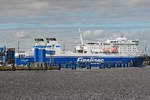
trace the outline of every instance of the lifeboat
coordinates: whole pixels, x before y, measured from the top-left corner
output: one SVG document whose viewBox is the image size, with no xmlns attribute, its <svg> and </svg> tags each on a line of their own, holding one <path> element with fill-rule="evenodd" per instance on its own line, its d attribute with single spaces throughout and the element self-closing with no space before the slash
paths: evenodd
<svg viewBox="0 0 150 100">
<path fill-rule="evenodd" d="M 112 54 L 113 53 L 117 53 L 119 51 L 116 49 L 111 49 Z"/>
<path fill-rule="evenodd" d="M 108 49 L 103 49 L 103 52 L 106 53 L 110 52 L 110 50 Z"/>
</svg>

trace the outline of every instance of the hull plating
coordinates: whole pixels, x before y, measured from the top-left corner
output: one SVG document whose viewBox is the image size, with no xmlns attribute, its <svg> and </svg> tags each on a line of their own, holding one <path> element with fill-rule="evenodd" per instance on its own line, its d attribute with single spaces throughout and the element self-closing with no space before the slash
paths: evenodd
<svg viewBox="0 0 150 100">
<path fill-rule="evenodd" d="M 62 68 L 69 67 L 67 68 L 76 67 L 85 67 L 89 66 L 96 67 L 129 67 L 133 66 L 137 67 L 141 67 L 145 58 L 144 56 L 138 57 L 105 57 L 89 56 L 52 56 L 54 57 L 45 58 L 43 63 L 48 63 L 50 65 L 61 66 Z M 15 64 L 18 65 L 26 65 L 30 63 L 30 62 L 34 62 L 34 57 L 27 57 L 25 58 L 15 58 Z"/>
</svg>

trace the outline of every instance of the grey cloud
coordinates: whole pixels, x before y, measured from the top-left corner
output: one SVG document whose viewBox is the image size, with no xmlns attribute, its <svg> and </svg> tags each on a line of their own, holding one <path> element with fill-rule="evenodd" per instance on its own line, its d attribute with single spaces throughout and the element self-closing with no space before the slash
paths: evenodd
<svg viewBox="0 0 150 100">
<path fill-rule="evenodd" d="M 0 22 L 4 23 L 10 21 L 8 22 L 12 22 L 35 23 L 62 23 L 68 22 L 72 23 L 77 22 L 96 21 L 149 21 L 150 14 L 148 13 L 150 9 L 149 5 L 150 1 L 146 0 L 10 0 L 6 0 L 4 1 L 0 1 L 0 16 L 6 16 L 10 18 L 0 18 Z M 76 16 L 68 16 L 72 14 L 77 14 L 84 15 L 84 17 L 83 18 Z M 46 18 L 42 18 L 44 19 L 39 18 L 39 16 L 49 16 Z M 62 18 L 61 14 L 66 14 L 66 16 Z M 57 13 L 59 17 L 55 16 Z"/>
<path fill-rule="evenodd" d="M 16 32 L 16 38 L 21 39 L 30 38 L 30 34 L 28 33 L 22 32 L 24 31 L 18 31 L 20 32 Z"/>
<path fill-rule="evenodd" d="M 89 39 L 92 38 L 96 39 L 100 37 L 100 36 L 104 34 L 104 30 L 98 30 L 94 31 L 90 30 L 88 30 L 81 33 L 84 35 L 82 36 Z"/>
<path fill-rule="evenodd" d="M 109 12 L 113 11 L 117 9 L 132 9 L 136 7 L 139 8 L 145 8 L 145 4 L 147 9 L 150 6 L 148 5 L 150 2 L 147 0 L 111 0 L 24 0 L 26 1 L 19 0 L 15 0 L 9 1 L 11 0 L 7 0 L 3 1 L 0 1 L 0 4 L 1 14 L 5 16 L 6 15 L 12 16 L 13 15 L 19 15 L 17 16 L 25 15 L 29 16 L 32 15 L 36 15 L 52 13 L 65 13 L 63 12 L 69 13 L 73 13 L 71 12 L 78 13 L 82 13 L 95 11 L 100 12 Z"/>
</svg>

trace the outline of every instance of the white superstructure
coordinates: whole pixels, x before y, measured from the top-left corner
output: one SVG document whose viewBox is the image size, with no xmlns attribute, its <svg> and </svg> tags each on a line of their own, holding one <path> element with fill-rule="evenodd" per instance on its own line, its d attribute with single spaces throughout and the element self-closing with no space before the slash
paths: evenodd
<svg viewBox="0 0 150 100">
<path fill-rule="evenodd" d="M 88 54 L 92 54 L 107 55 L 142 55 L 143 53 L 139 50 L 138 45 L 139 45 L 139 41 L 137 40 L 127 40 L 127 38 L 126 38 L 122 36 L 114 39 L 109 40 L 109 39 L 105 41 L 92 42 L 88 42 L 77 46 L 75 48 L 75 53 L 79 53 L 83 54 L 87 53 Z"/>
<path fill-rule="evenodd" d="M 53 56 L 142 56 L 145 54 L 141 52 L 138 47 L 139 43 L 139 41 L 137 40 L 129 40 L 126 38 L 122 36 L 119 37 L 114 39 L 109 39 L 105 41 L 92 42 L 88 42 L 84 43 L 83 39 L 82 34 L 80 34 L 81 42 L 82 43 L 74 47 L 74 52 L 66 51 L 63 50 L 63 46 L 60 41 L 57 41 L 56 38 L 45 38 L 47 39 L 38 38 L 34 39 L 34 47 L 31 51 L 27 51 L 24 53 L 16 53 L 16 56 L 33 56 L 34 54 L 34 48 L 45 49 L 46 51 L 50 51 L 51 50 L 55 51 L 55 55 Z M 51 56 L 48 54 L 46 54 L 46 56 Z"/>
</svg>

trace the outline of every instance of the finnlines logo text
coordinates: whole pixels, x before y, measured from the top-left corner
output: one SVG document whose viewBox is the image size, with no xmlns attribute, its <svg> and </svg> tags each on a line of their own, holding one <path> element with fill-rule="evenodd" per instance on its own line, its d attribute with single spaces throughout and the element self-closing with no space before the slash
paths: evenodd
<svg viewBox="0 0 150 100">
<path fill-rule="evenodd" d="M 104 63 L 104 59 L 100 59 L 92 58 L 79 58 L 78 57 L 77 62 L 93 62 Z"/>
</svg>

